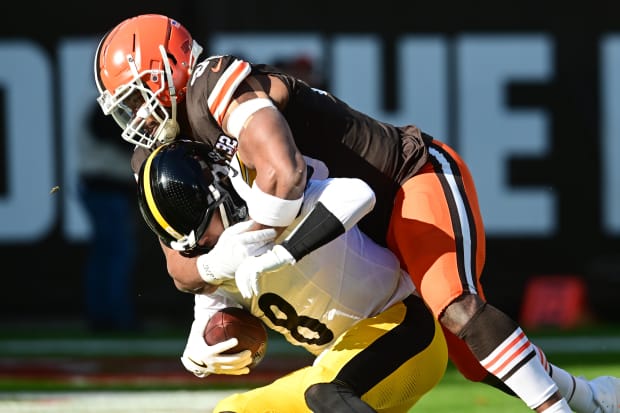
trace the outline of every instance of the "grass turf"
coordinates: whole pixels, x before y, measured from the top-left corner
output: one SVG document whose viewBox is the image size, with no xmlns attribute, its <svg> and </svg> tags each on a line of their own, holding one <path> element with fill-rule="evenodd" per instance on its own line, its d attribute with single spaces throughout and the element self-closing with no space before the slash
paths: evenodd
<svg viewBox="0 0 620 413">
<path fill-rule="evenodd" d="M 28 377 L 0 377 L 0 391 L 6 394 L 15 394 L 26 391 L 45 392 L 78 392 L 118 390 L 123 391 L 133 391 L 154 390 L 159 392 L 185 390 L 212 390 L 241 389 L 248 388 L 246 383 L 206 383 L 200 380 L 167 380 L 161 376 L 151 377 L 146 374 L 146 380 L 127 380 L 89 381 L 81 377 L 60 380 L 43 373 L 40 376 L 36 374 Z M 483 384 L 467 382 L 450 364 L 446 374 L 439 385 L 424 397 L 411 411 L 427 411 L 435 413 L 444 413 L 457 411 L 461 413 L 483 413 L 492 412 L 513 413 L 530 411 L 521 401 Z M 620 350 L 608 351 L 595 351 L 568 353 L 547 352 L 549 361 L 577 375 L 592 378 L 603 375 L 612 375 L 620 378 Z M 576 336 L 590 338 L 599 336 L 620 337 L 620 329 L 616 326 L 602 328 L 588 328 L 577 331 L 542 331 L 530 337 L 536 343 L 538 338 L 549 338 L 562 339 Z M 178 360 L 174 345 L 169 355 L 167 350 L 155 357 L 162 361 L 169 359 Z M 16 364 L 23 360 L 28 360 L 34 355 L 26 352 L 21 355 L 19 351 L 13 355 Z M 81 357 L 61 352 L 50 357 L 67 357 L 74 362 Z M 177 338 L 182 345 L 183 335 L 170 334 L 174 344 Z M 30 337 L 27 333 L 22 338 L 36 340 L 41 337 L 39 332 L 39 337 Z M 120 355 L 115 354 L 113 358 L 118 364 Z M 45 357 L 45 354 L 37 354 L 36 357 Z M 71 337 L 79 341 L 82 337 Z M 143 340 L 146 335 L 138 335 Z M 109 365 L 103 355 L 105 365 Z M 127 363 L 130 370 L 132 363 Z M 11 337 L 5 333 L 4 338 Z M 133 357 L 141 357 L 133 353 Z"/>
<path fill-rule="evenodd" d="M 521 400 L 507 395 L 487 385 L 467 381 L 450 365 L 448 371 L 438 386 L 421 399 L 411 412 L 422 411 L 437 413 L 457 412 L 462 413 L 521 413 L 531 411 Z M 561 354 L 550 356 L 551 362 L 578 376 L 583 376 L 589 379 L 604 375 L 609 375 L 620 377 L 620 353 L 595 353 L 593 354 Z"/>
</svg>

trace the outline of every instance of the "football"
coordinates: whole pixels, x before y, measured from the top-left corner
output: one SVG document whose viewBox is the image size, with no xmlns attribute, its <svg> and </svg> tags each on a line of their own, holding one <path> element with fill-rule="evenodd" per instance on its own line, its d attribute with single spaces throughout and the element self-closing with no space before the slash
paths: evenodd
<svg viewBox="0 0 620 413">
<path fill-rule="evenodd" d="M 251 350 L 253 360 L 249 367 L 252 368 L 259 364 L 265 355 L 267 343 L 267 331 L 262 321 L 253 315 L 247 310 L 235 307 L 229 307 L 217 311 L 211 318 L 205 327 L 204 338 L 207 344 L 212 345 L 229 339 L 234 337 L 238 339 L 238 345 L 223 354 L 230 354 L 237 353 L 247 349 Z"/>
</svg>

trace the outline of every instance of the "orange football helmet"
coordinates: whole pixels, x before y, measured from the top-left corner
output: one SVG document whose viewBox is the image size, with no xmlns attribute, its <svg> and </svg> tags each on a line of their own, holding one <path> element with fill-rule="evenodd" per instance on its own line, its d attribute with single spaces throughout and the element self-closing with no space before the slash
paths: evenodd
<svg viewBox="0 0 620 413">
<path fill-rule="evenodd" d="M 124 20 L 105 35 L 100 42 L 95 55 L 94 68 L 95 81 L 99 92 L 98 102 L 106 115 L 112 115 L 123 130 L 121 135 L 124 140 L 151 149 L 154 145 L 170 141 L 178 135 L 180 129 L 176 118 L 177 104 L 184 100 L 191 74 L 202 48 L 180 23 L 166 16 L 154 14 L 144 14 Z"/>
</svg>

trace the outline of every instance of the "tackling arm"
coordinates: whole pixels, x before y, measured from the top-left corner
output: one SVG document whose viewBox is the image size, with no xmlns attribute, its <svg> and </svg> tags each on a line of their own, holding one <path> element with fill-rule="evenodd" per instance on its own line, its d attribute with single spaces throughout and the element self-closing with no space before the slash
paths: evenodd
<svg viewBox="0 0 620 413">
<path fill-rule="evenodd" d="M 306 164 L 302 155 L 296 146 L 292 133 L 284 117 L 266 90 L 273 90 L 271 83 L 276 81 L 265 76 L 249 76 L 239 87 L 224 119 L 222 126 L 225 131 L 238 139 L 238 155 L 245 166 L 256 171 L 253 187 L 252 196 L 247 201 L 250 217 L 263 226 L 267 226 L 283 228 L 288 226 L 297 215 L 303 199 L 307 176 Z"/>
<path fill-rule="evenodd" d="M 173 280 L 176 288 L 180 291 L 197 294 L 202 293 L 210 293 L 216 290 L 217 286 L 207 284 L 200 276 L 197 266 L 197 260 L 198 256 L 192 257 L 184 256 L 179 252 L 168 247 L 160 240 L 160 244 L 166 260 L 167 272 Z"/>
<path fill-rule="evenodd" d="M 313 180 L 309 181 L 305 194 L 305 200 L 301 213 L 308 213 L 304 219 L 281 244 L 297 260 L 334 239 L 352 227 L 361 219 L 372 210 L 376 203 L 374 193 L 370 187 L 360 179 L 348 178 L 334 178 L 320 181 Z"/>
<path fill-rule="evenodd" d="M 291 234 L 280 244 L 274 246 L 271 250 L 260 256 L 246 258 L 240 265 L 235 274 L 235 282 L 242 296 L 246 299 L 258 293 L 258 280 L 261 273 L 274 271 L 286 265 L 292 265 L 308 254 L 333 240 L 355 225 L 362 217 L 372 210 L 375 203 L 374 193 L 366 183 L 358 179 L 346 178 L 334 178 L 326 180 L 318 181 L 311 180 L 305 193 L 305 199 L 302 212 L 308 213 L 304 219 L 296 226 Z"/>
<path fill-rule="evenodd" d="M 243 221 L 228 228 L 220 235 L 216 243 L 208 253 L 194 256 L 188 256 L 168 247 L 160 241 L 166 260 L 168 273 L 174 279 L 175 285 L 179 290 L 196 294 L 202 293 L 207 294 L 213 292 L 225 279 L 232 279 L 238 266 L 246 257 L 262 253 L 271 245 L 276 235 L 276 231 L 270 228 L 253 231 L 247 230 L 254 225 L 254 221 Z"/>
</svg>

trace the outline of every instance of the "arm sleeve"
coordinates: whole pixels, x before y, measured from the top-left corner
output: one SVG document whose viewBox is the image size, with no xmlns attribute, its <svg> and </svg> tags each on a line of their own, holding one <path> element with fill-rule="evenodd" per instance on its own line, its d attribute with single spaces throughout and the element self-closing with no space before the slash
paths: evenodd
<svg viewBox="0 0 620 413">
<path fill-rule="evenodd" d="M 334 178 L 320 181 L 310 180 L 304 196 L 305 201 L 302 207 L 302 213 L 308 213 L 288 237 L 281 243 L 297 261 L 302 257 L 333 240 L 351 228 L 373 208 L 375 203 L 374 193 L 367 184 L 358 179 L 346 178 Z"/>
<path fill-rule="evenodd" d="M 344 227 L 345 231 L 351 228 L 373 209 L 376 201 L 374 191 L 363 181 L 356 178 L 331 178 L 323 180 L 310 180 L 304 194 L 304 203 L 301 210 L 302 215 L 310 214 L 316 204 L 321 203 L 329 212 L 335 216 Z"/>
<path fill-rule="evenodd" d="M 205 323 L 212 317 L 214 313 L 223 308 L 228 307 L 239 307 L 239 304 L 216 293 L 207 295 L 203 294 L 194 294 L 194 319 L 206 320 Z"/>
<path fill-rule="evenodd" d="M 203 336 L 206 325 L 215 312 L 226 307 L 239 307 L 239 304 L 216 293 L 211 295 L 199 294 L 194 295 L 194 319 L 191 326 L 189 335 L 190 339 Z"/>
<path fill-rule="evenodd" d="M 309 157 L 304 155 L 304 159 L 306 163 L 308 170 L 308 180 L 312 179 L 315 180 L 323 180 L 329 178 L 329 170 L 324 162 L 320 160 Z"/>
</svg>

